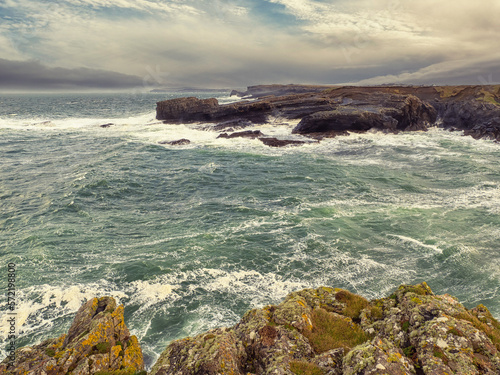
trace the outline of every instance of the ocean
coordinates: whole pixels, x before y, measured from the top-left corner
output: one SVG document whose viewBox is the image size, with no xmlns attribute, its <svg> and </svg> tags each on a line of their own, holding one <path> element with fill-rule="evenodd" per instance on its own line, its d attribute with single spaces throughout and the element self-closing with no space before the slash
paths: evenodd
<svg viewBox="0 0 500 375">
<path fill-rule="evenodd" d="M 496 318 L 500 318 L 500 145 L 435 128 L 427 132 L 354 134 L 297 147 L 271 148 L 253 139 L 217 139 L 218 133 L 208 129 L 208 124 L 166 125 L 155 120 L 156 101 L 180 96 L 217 97 L 221 103 L 231 102 L 228 91 L 212 93 L 0 94 L 0 286 L 0 358 L 5 357 L 9 330 L 7 297 L 8 263 L 16 264 L 15 301 L 17 347 L 29 345 L 66 333 L 81 303 L 92 297 L 110 295 L 125 305 L 126 325 L 139 339 L 149 368 L 170 341 L 236 323 L 248 309 L 279 303 L 290 291 L 321 286 L 344 288 L 370 299 L 386 296 L 400 285 L 426 281 L 435 293 L 454 295 L 468 308 L 484 303 Z M 266 124 L 252 127 L 274 137 L 288 136 L 296 123 L 274 117 Z M 192 143 L 178 147 L 158 142 L 188 138 Z"/>
</svg>

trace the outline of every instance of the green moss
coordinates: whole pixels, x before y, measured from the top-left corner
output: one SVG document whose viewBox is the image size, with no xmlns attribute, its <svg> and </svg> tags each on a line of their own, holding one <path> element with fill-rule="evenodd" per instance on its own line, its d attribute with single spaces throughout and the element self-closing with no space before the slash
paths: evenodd
<svg viewBox="0 0 500 375">
<path fill-rule="evenodd" d="M 368 341 L 370 338 L 360 327 L 349 319 L 342 318 L 321 308 L 318 308 L 312 311 L 312 330 L 307 330 L 303 333 L 308 339 L 316 352 L 321 353 L 337 348 L 343 348 L 347 352 L 356 346 Z"/>
<path fill-rule="evenodd" d="M 441 359 L 444 364 L 448 365 L 449 360 L 441 348 L 435 346 L 433 350 L 433 353 L 434 357 Z"/>
<path fill-rule="evenodd" d="M 377 306 L 372 306 L 369 311 L 370 311 L 370 315 L 372 319 L 377 320 L 381 320 L 383 317 L 383 309 Z"/>
<path fill-rule="evenodd" d="M 335 299 L 340 302 L 344 303 L 346 305 L 342 313 L 347 316 L 356 321 L 360 318 L 361 311 L 369 305 L 369 302 L 364 298 L 358 295 L 349 292 L 344 290 L 341 290 L 335 294 Z"/>
<path fill-rule="evenodd" d="M 325 373 L 323 369 L 322 369 L 316 365 L 307 362 L 301 361 L 291 361 L 290 364 L 290 369 L 294 374 L 299 375 L 324 375 Z"/>
<path fill-rule="evenodd" d="M 108 342 L 103 342 L 95 345 L 95 349 L 98 353 L 103 354 L 105 354 L 109 352 L 111 348 L 111 344 Z"/>
<path fill-rule="evenodd" d="M 54 357 L 56 355 L 56 351 L 52 348 L 48 348 L 45 350 L 45 354 L 49 356 L 50 357 Z"/>
<path fill-rule="evenodd" d="M 448 329 L 448 333 L 457 336 L 461 337 L 465 337 L 466 336 L 462 332 L 457 329 L 453 327 L 453 328 Z"/>
<path fill-rule="evenodd" d="M 410 347 L 403 348 L 403 352 L 406 357 L 411 358 L 416 354 L 416 351 L 414 346 L 408 346 Z"/>
<path fill-rule="evenodd" d="M 410 325 L 409 321 L 403 321 L 402 324 L 402 330 L 406 332 L 408 332 Z"/>
<path fill-rule="evenodd" d="M 500 329 L 496 328 L 500 326 L 498 322 L 491 316 L 492 321 L 488 321 L 492 326 L 488 325 L 488 322 L 483 322 L 476 316 L 468 312 L 461 312 L 463 313 L 456 314 L 455 317 L 456 318 L 468 321 L 477 329 L 484 332 L 500 352 Z M 483 311 L 480 312 L 484 315 L 486 314 Z M 489 317 L 484 316 L 488 319 Z"/>
<path fill-rule="evenodd" d="M 412 293 L 423 296 L 429 295 L 433 295 L 431 288 L 424 282 L 420 283 L 422 284 L 412 285 L 403 285 L 399 287 L 399 291 L 400 290 L 407 293 Z"/>
</svg>

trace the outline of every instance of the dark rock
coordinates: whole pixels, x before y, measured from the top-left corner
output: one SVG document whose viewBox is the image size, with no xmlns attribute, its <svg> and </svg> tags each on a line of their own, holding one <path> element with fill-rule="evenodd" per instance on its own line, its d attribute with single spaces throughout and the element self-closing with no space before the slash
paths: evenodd
<svg viewBox="0 0 500 375">
<path fill-rule="evenodd" d="M 439 119 L 444 128 L 457 128 L 476 138 L 488 138 L 500 140 L 500 86 L 389 86 L 351 87 L 329 86 L 279 85 L 250 86 L 246 93 L 239 93 L 258 99 L 254 101 L 244 101 L 223 105 L 219 105 L 216 99 L 179 98 L 157 103 L 157 119 L 170 123 L 210 122 L 218 124 L 211 127 L 211 130 L 240 129 L 250 125 L 264 123 L 270 117 L 287 120 L 300 119 L 298 126 L 294 129 L 294 133 L 307 134 L 317 133 L 336 134 L 346 132 L 364 132 L 373 128 L 394 133 L 401 131 L 425 131 Z"/>
<path fill-rule="evenodd" d="M 359 94 L 353 97 L 357 100 L 350 100 L 348 105 L 338 106 L 335 110 L 318 112 L 303 118 L 292 132 L 302 134 L 332 132 L 338 133 L 347 131 L 360 132 L 365 132 L 371 129 L 376 129 L 394 132 L 401 130 L 427 130 L 427 125 L 436 122 L 437 111 L 430 105 L 411 95 L 406 97 L 397 95 L 379 94 L 370 96 Z"/>
<path fill-rule="evenodd" d="M 284 147 L 290 145 L 297 146 L 302 145 L 306 143 L 305 141 L 291 140 L 282 140 L 275 138 L 265 138 L 263 137 L 258 139 L 263 142 L 266 145 L 272 147 Z"/>
<path fill-rule="evenodd" d="M 54 375 L 58 374 L 89 375 L 99 372 L 107 372 L 120 371 L 124 374 L 133 374 L 145 369 L 141 348 L 136 337 L 131 335 L 125 324 L 123 315 L 124 309 L 122 305 L 117 307 L 114 299 L 110 297 L 103 297 L 90 300 L 79 309 L 67 335 L 63 335 L 56 339 L 50 339 L 30 348 L 21 348 L 16 351 L 16 359 L 13 365 L 9 367 L 6 359 L 0 365 L 0 374 L 18 374 L 25 373 L 35 375 Z"/>
<path fill-rule="evenodd" d="M 267 101 L 249 102 L 241 102 L 223 105 L 219 105 L 217 99 L 214 98 L 201 100 L 193 97 L 188 98 L 181 98 L 162 101 L 157 103 L 157 119 L 162 120 L 167 123 L 187 123 L 203 121 L 207 122 L 220 121 L 239 120 L 243 118 L 254 123 L 264 123 L 271 109 L 270 105 Z"/>
<path fill-rule="evenodd" d="M 243 97 L 246 95 L 246 94 L 247 93 L 236 90 L 232 90 L 230 94 L 230 97 L 234 96 Z"/>
<path fill-rule="evenodd" d="M 248 138 L 253 139 L 264 136 L 264 134 L 259 130 L 253 130 L 255 131 L 248 130 L 250 131 L 235 132 L 231 134 L 223 133 L 218 136 L 217 139 L 222 138 L 229 138 L 227 139 L 234 138 Z"/>
<path fill-rule="evenodd" d="M 222 131 L 233 131 L 236 129 L 241 129 L 255 125 L 250 121 L 239 119 L 234 119 L 228 121 L 222 122 L 215 125 L 212 125 L 205 128 L 205 130 Z"/>
<path fill-rule="evenodd" d="M 160 120 L 180 122 L 185 121 L 207 121 L 211 120 L 214 113 L 218 110 L 219 106 L 217 99 L 213 98 L 209 99 L 198 99 L 194 97 L 189 97 L 185 98 L 180 98 L 159 102 L 157 104 L 157 119 Z"/>
<path fill-rule="evenodd" d="M 187 139 L 184 138 L 182 139 L 171 141 L 163 141 L 157 142 L 160 144 L 177 145 L 186 145 L 191 143 L 191 141 Z"/>
<path fill-rule="evenodd" d="M 113 123 L 108 123 L 100 125 L 101 128 L 108 128 L 114 125 Z"/>
<path fill-rule="evenodd" d="M 342 107 L 334 111 L 318 112 L 303 118 L 297 126 L 293 129 L 292 133 L 304 134 L 313 133 L 325 133 L 329 132 L 340 133 L 347 131 L 351 131 L 362 132 L 367 131 L 373 128 L 382 129 L 389 129 L 395 131 L 397 128 L 397 121 L 393 118 L 380 113 L 373 112 L 350 107 Z"/>
</svg>

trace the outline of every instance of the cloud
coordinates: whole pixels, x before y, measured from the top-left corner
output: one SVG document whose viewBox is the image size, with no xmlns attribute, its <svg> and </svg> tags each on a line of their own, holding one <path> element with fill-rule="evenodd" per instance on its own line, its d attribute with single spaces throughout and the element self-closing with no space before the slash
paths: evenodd
<svg viewBox="0 0 500 375">
<path fill-rule="evenodd" d="M 407 72 L 397 75 L 387 75 L 374 77 L 356 82 L 361 85 L 373 85 L 389 83 L 408 84 L 437 84 L 453 84 L 457 85 L 466 84 L 472 85 L 489 84 L 500 84 L 500 53 L 485 59 L 480 59 L 449 61 L 439 63 L 431 65 L 413 72 Z"/>
<path fill-rule="evenodd" d="M 481 6 L 461 0 L 444 0 L 438 3 L 428 0 L 413 2 L 402 0 L 216 0 L 209 2 L 202 0 L 71 0 L 57 3 L 40 0 L 5 0 L 0 6 L 0 57 L 9 60 L 35 60 L 52 67 L 97 69 L 140 77 L 151 84 L 179 86 L 242 86 L 261 82 L 332 83 L 351 81 L 391 79 L 412 77 L 421 80 L 417 75 L 439 78 L 436 74 L 457 79 L 455 62 L 461 61 L 468 66 L 487 69 L 481 62 L 491 60 L 497 48 L 497 30 L 500 25 L 496 15 L 500 13 L 500 2 L 493 0 L 484 0 Z M 479 75 L 489 75 L 489 70 L 482 70 Z M 161 79 L 152 78 L 155 73 Z"/>
<path fill-rule="evenodd" d="M 87 88 L 110 88 L 119 89 L 142 86 L 143 80 L 136 76 L 126 75 L 108 71 L 83 68 L 74 69 L 54 68 L 49 68 L 36 61 L 13 61 L 0 59 L 0 88 L 5 89 L 64 89 Z"/>
</svg>

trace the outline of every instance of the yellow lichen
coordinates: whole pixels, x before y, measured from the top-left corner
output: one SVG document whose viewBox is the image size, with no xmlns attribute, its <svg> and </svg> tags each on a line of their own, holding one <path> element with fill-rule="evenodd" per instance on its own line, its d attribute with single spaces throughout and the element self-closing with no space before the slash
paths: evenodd
<svg viewBox="0 0 500 375">
<path fill-rule="evenodd" d="M 307 329 L 312 330 L 313 326 L 311 321 L 308 315 L 307 314 L 303 314 L 302 317 L 304 320 L 307 326 Z"/>
<path fill-rule="evenodd" d="M 131 336 L 124 353 L 123 364 L 124 367 L 132 367 L 136 369 L 142 369 L 142 351 L 140 345 L 136 336 Z"/>
</svg>

